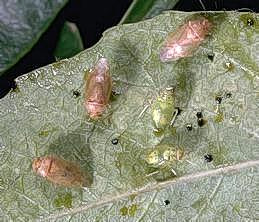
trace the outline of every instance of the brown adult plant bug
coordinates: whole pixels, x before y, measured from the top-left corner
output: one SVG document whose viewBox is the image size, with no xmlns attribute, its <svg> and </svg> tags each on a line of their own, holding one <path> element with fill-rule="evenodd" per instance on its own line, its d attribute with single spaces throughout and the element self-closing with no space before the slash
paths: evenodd
<svg viewBox="0 0 259 222">
<path fill-rule="evenodd" d="M 160 59 L 162 62 L 175 61 L 181 58 L 188 57 L 192 56 L 193 53 L 205 39 L 212 27 L 211 21 L 210 23 L 208 19 L 202 17 L 194 20 L 189 20 L 188 22 L 181 26 L 176 30 L 170 33 L 169 34 L 166 39 L 160 51 Z"/>
<path fill-rule="evenodd" d="M 90 186 L 90 178 L 88 178 L 86 174 L 80 169 L 79 165 L 78 165 L 74 163 L 63 159 L 56 156 L 50 156 L 52 155 L 48 156 L 40 157 L 34 159 L 32 164 L 32 168 L 35 173 L 45 178 L 49 181 L 57 185 L 59 185 L 67 187 L 83 187 Z"/>
<path fill-rule="evenodd" d="M 112 88 L 112 80 L 109 73 L 109 66 L 108 62 L 106 58 L 101 58 L 96 64 L 93 69 L 93 70 L 90 71 L 86 81 L 85 88 L 85 107 L 90 117 L 90 118 L 95 119 L 99 118 L 103 113 L 108 105 L 111 94 Z"/>
</svg>

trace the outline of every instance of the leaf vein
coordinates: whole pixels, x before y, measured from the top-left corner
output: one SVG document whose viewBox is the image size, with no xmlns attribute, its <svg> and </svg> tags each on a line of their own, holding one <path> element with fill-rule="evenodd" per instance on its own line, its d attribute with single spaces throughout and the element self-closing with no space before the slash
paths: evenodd
<svg viewBox="0 0 259 222">
<path fill-rule="evenodd" d="M 200 172 L 186 175 L 175 179 L 162 182 L 158 183 L 145 187 L 135 190 L 119 194 L 118 195 L 108 196 L 100 200 L 87 205 L 83 205 L 72 209 L 55 214 L 53 214 L 46 218 L 38 220 L 41 221 L 45 221 L 53 219 L 55 220 L 62 217 L 73 214 L 79 213 L 90 209 L 99 207 L 113 202 L 130 197 L 132 195 L 138 195 L 157 190 L 162 190 L 160 189 L 166 188 L 172 185 L 176 184 L 192 182 L 196 180 L 208 177 L 211 177 L 219 175 L 223 175 L 229 173 L 234 173 L 240 171 L 240 170 L 259 166 L 259 160 L 257 159 L 255 160 L 251 160 L 239 163 L 232 165 L 225 166 L 215 169 Z"/>
</svg>

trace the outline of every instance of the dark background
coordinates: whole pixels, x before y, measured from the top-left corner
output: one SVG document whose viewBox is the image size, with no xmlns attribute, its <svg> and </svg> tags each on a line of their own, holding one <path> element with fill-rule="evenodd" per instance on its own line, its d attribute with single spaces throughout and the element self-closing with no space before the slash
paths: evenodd
<svg viewBox="0 0 259 222">
<path fill-rule="evenodd" d="M 133 0 L 70 0 L 68 4 L 64 7 L 49 28 L 42 36 L 39 41 L 28 54 L 24 57 L 12 68 L 5 73 L 0 79 L 0 98 L 4 96 L 11 88 L 15 88 L 14 79 L 18 76 L 55 61 L 53 54 L 61 29 L 65 21 L 68 21 L 76 23 L 81 34 L 85 48 L 91 47 L 93 45 L 101 38 L 103 32 L 108 28 L 116 25 L 120 20 Z M 248 0 L 202 0 L 203 6 L 199 2 L 199 0 L 182 0 L 175 6 L 174 10 L 189 11 L 200 11 L 204 10 L 203 5 L 206 10 L 216 11 L 223 10 L 238 10 L 259 12 L 259 5 L 257 0 L 250 1 Z"/>
</svg>

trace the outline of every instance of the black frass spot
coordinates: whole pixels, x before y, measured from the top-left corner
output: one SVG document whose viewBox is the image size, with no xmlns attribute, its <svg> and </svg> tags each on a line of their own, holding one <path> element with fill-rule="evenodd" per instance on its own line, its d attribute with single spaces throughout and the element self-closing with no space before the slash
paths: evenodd
<svg viewBox="0 0 259 222">
<path fill-rule="evenodd" d="M 73 96 L 74 98 L 78 98 L 81 94 L 78 90 L 73 90 L 72 94 L 73 92 Z"/>
<path fill-rule="evenodd" d="M 210 162 L 213 161 L 213 156 L 211 154 L 208 154 L 204 155 L 204 158 L 206 162 Z"/>
<path fill-rule="evenodd" d="M 186 128 L 189 132 L 190 131 L 193 129 L 192 124 L 186 124 Z"/>
<path fill-rule="evenodd" d="M 119 141 L 117 138 L 115 138 L 111 140 L 111 142 L 113 145 L 117 145 Z"/>
</svg>

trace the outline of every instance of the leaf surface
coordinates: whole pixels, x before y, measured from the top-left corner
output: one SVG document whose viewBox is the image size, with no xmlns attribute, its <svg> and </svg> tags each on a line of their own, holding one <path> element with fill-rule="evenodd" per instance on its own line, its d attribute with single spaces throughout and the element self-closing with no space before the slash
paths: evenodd
<svg viewBox="0 0 259 222">
<path fill-rule="evenodd" d="M 137 22 L 148 18 L 151 18 L 163 12 L 163 11 L 172 9 L 176 5 L 179 0 L 151 0 L 147 1 L 143 0 L 134 0 L 124 15 L 120 22 L 120 24 L 131 23 Z"/>
<path fill-rule="evenodd" d="M 53 20 L 64 5 L 66 4 L 67 0 L 40 0 L 42 1 L 28 0 L 19 1 L 13 0 L 5 0 L 0 2 L 0 70 L 0 75 L 20 60 L 33 46 L 38 40 L 42 34 L 48 27 Z"/>
<path fill-rule="evenodd" d="M 58 59 L 62 59 L 69 58 L 75 55 L 80 52 L 84 49 L 82 40 L 80 34 L 80 33 L 75 23 L 73 23 L 66 21 L 61 31 L 60 35 L 56 48 L 54 52 L 54 56 Z"/>
<path fill-rule="evenodd" d="M 257 14 L 229 12 L 207 12 L 215 27 L 208 39 L 191 57 L 168 63 L 161 63 L 159 59 L 159 50 L 167 34 L 198 13 L 168 12 L 149 20 L 134 24 L 123 25 L 107 30 L 98 44 L 70 59 L 63 60 L 34 71 L 17 79 L 18 88 L 0 100 L 0 205 L 2 220 L 7 221 L 29 220 L 62 221 L 187 221 L 224 221 L 258 221 L 258 174 L 259 164 L 258 141 L 258 90 L 258 47 L 259 35 L 258 24 L 259 18 Z M 56 187 L 33 173 L 31 167 L 33 157 L 54 154 L 68 160 L 75 161 L 93 176 L 93 185 L 87 189 L 66 188 Z M 84 100 L 84 85 L 85 73 L 102 57 L 106 57 L 110 64 L 110 70 L 114 84 L 113 89 L 117 95 L 113 98 L 107 111 L 100 121 L 90 121 L 86 115 L 83 104 Z M 158 138 L 153 132 L 150 105 L 164 89 L 171 86 L 175 87 L 175 104 L 183 110 L 177 117 L 173 128 Z M 185 155 L 182 161 L 171 162 L 168 166 L 176 172 L 177 177 L 159 178 L 155 175 L 148 176 L 151 169 L 145 160 L 148 151 L 159 143 L 184 149 Z M 201 110 L 207 122 L 203 127 L 198 127 L 196 113 Z M 211 154 L 214 160 L 209 163 L 204 160 L 204 154 Z M 254 20 L 253 26 L 247 25 L 247 18 Z M 185 124 L 192 124 L 193 129 L 188 131 Z M 216 98 L 222 96 L 221 104 L 217 105 Z M 118 138 L 119 144 L 111 144 L 114 138 Z"/>
</svg>

